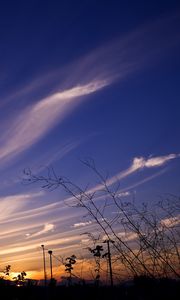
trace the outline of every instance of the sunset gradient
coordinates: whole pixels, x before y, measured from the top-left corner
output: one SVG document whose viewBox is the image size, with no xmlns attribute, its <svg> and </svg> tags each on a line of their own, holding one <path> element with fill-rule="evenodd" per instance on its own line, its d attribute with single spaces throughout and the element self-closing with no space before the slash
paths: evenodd
<svg viewBox="0 0 180 300">
<path fill-rule="evenodd" d="M 107 178 L 107 184 L 109 188 L 119 183 L 119 193 L 124 201 L 134 198 L 138 205 L 144 201 L 154 204 L 158 198 L 171 194 L 180 196 L 180 87 L 179 83 L 180 73 L 179 51 L 180 47 L 180 6 L 177 1 L 150 1 L 143 5 L 144 1 L 128 1 L 127 4 L 120 1 L 51 1 L 36 1 L 8 1 L 1 4 L 0 17 L 1 38 L 0 75 L 0 183 L 0 272 L 7 264 L 11 265 L 11 278 L 23 271 L 27 272 L 27 277 L 40 280 L 44 277 L 42 249 L 41 244 L 45 245 L 46 255 L 47 277 L 50 278 L 48 249 L 53 251 L 53 275 L 59 281 L 65 274 L 63 259 L 73 254 L 77 256 L 76 274 L 92 280 L 91 271 L 93 260 L 87 249 L 91 242 L 85 232 L 98 233 L 96 222 L 90 218 L 82 207 L 76 208 L 72 207 L 74 199 L 59 188 L 52 191 L 42 188 L 41 184 L 23 184 L 23 170 L 29 168 L 37 175 L 47 174 L 47 167 L 53 167 L 58 176 L 64 176 L 91 193 L 101 190 L 102 186 L 86 166 L 80 162 L 89 157 L 93 159 L 97 167 Z M 127 237 L 133 241 L 137 237 L 132 233 Z M 123 228 L 118 228 L 118 232 L 123 239 Z M 179 213 L 173 222 L 179 222 Z M 162 220 L 167 226 L 171 220 Z"/>
</svg>

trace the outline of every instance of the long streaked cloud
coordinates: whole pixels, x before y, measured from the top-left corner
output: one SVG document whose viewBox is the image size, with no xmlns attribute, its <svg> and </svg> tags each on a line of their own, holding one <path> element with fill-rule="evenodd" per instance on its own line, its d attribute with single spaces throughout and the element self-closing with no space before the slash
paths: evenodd
<svg viewBox="0 0 180 300">
<path fill-rule="evenodd" d="M 180 214 L 174 217 L 172 217 L 166 218 L 161 220 L 160 224 L 165 227 L 168 228 L 174 227 L 178 225 L 180 225 Z"/>
<path fill-rule="evenodd" d="M 36 193 L 22 194 L 18 194 L 6 196 L 4 197 L 0 197 L 0 221 L 6 220 L 7 218 L 8 220 L 11 215 L 11 217 L 16 213 L 22 210 L 27 204 L 31 200 L 36 197 L 42 196 L 44 194 L 42 190 L 41 192 Z"/>
<path fill-rule="evenodd" d="M 170 161 L 180 157 L 180 154 L 168 154 L 168 155 L 152 157 L 147 158 L 143 157 L 135 157 L 132 162 L 130 166 L 126 169 L 120 172 L 108 179 L 107 178 L 106 185 L 109 186 L 109 187 L 117 182 L 118 182 L 135 173 L 138 171 L 146 169 L 161 167 L 168 163 Z M 89 192 L 95 192 L 102 189 L 104 185 L 100 184 L 96 186 L 88 191 Z M 121 190 L 122 192 L 125 190 Z M 152 176 L 151 176 L 152 178 L 154 177 Z M 144 182 L 143 180 L 142 183 Z"/>
<path fill-rule="evenodd" d="M 31 234 L 27 232 L 32 231 L 33 233 L 36 229 L 38 234 L 41 230 L 38 229 L 41 227 L 42 221 L 40 221 L 36 220 L 33 224 L 24 225 L 19 225 L 18 227 L 17 223 L 14 229 L 14 227 L 9 228 L 11 229 L 6 229 L 6 228 L 1 230 L 0 239 L 11 239 L 15 237 L 21 236 L 26 237 L 30 236 L 32 237 L 34 233 Z M 31 220 L 31 217 L 30 218 Z M 2 225 L 1 226 L 2 228 Z"/>
<path fill-rule="evenodd" d="M 53 128 L 57 123 L 60 124 L 73 108 L 79 104 L 87 96 L 100 90 L 111 84 L 116 80 L 124 80 L 128 74 L 140 69 L 155 57 L 155 54 L 162 53 L 162 49 L 169 47 L 177 43 L 177 35 L 179 34 L 176 29 L 176 17 L 170 17 L 152 24 L 128 34 L 124 37 L 119 38 L 106 45 L 96 49 L 89 54 L 73 63 L 66 66 L 60 71 L 55 72 L 54 78 L 55 84 L 50 86 L 51 92 L 53 87 L 55 92 L 39 100 L 35 103 L 19 111 L 19 116 L 14 116 L 11 120 L 11 124 L 7 121 L 1 126 L 5 129 L 0 141 L 1 146 L 0 153 L 0 161 L 2 162 L 15 157 L 35 144 Z M 32 82 L 28 87 L 23 87 L 24 96 L 31 96 L 33 91 L 33 96 L 41 81 L 41 89 L 46 83 L 48 76 L 44 81 L 38 78 L 34 84 L 34 91 Z M 173 36 L 169 30 L 170 24 L 173 29 Z M 14 101 L 18 101 L 17 94 Z M 155 40 L 152 46 L 152 38 Z M 56 82 L 58 77 L 60 84 Z M 51 81 L 54 81 L 52 75 Z M 157 58 L 161 55 L 156 55 Z"/>
<path fill-rule="evenodd" d="M 25 109 L 26 110 L 22 111 L 20 116 L 16 118 L 9 129 L 1 140 L 2 146 L 0 152 L 0 158 L 1 160 L 5 159 L 9 157 L 13 157 L 25 150 L 35 143 L 51 129 L 57 122 L 57 120 L 59 124 L 64 118 L 67 113 L 77 104 L 78 98 L 88 95 L 96 91 L 101 89 L 110 83 L 106 80 L 99 81 L 93 81 L 87 84 L 74 87 L 54 94 Z"/>
<path fill-rule="evenodd" d="M 87 135 L 86 138 L 79 138 L 75 140 L 73 139 L 71 139 L 61 144 L 58 144 L 58 146 L 54 147 L 49 151 L 49 149 L 40 157 L 38 159 L 38 164 L 36 158 L 35 161 L 36 163 L 33 162 L 33 169 L 36 173 L 36 174 L 48 169 L 49 167 L 50 166 L 57 161 L 59 161 L 72 151 L 78 147 L 87 140 L 88 140 L 94 136 L 95 134 L 93 135 Z"/>
<path fill-rule="evenodd" d="M 127 242 L 133 241 L 137 239 L 138 237 L 137 233 L 136 233 L 132 231 L 127 232 L 123 231 L 121 231 L 117 233 L 117 235 L 122 241 Z M 107 236 L 104 235 L 102 238 L 102 242 L 103 241 L 107 239 Z M 110 234 L 109 237 L 109 238 L 113 240 L 114 238 L 114 236 Z"/>
<path fill-rule="evenodd" d="M 120 189 L 120 193 L 119 195 L 121 198 L 121 193 L 125 193 L 128 192 L 131 196 L 132 194 L 132 192 L 128 191 L 133 189 L 134 189 L 134 188 L 139 186 L 156 178 L 157 177 L 158 177 L 166 172 L 166 168 L 164 168 L 159 171 L 151 175 L 144 178 L 143 179 L 136 182 L 132 184 Z"/>
<path fill-rule="evenodd" d="M 33 234 L 31 234 L 27 233 L 26 236 L 27 238 L 31 238 L 46 234 L 46 233 L 53 232 L 55 228 L 55 225 L 53 224 L 48 223 L 44 225 L 43 229 Z"/>
<path fill-rule="evenodd" d="M 47 167 L 44 166 L 49 166 L 54 162 L 57 160 L 59 161 L 61 159 L 65 156 L 70 152 L 76 148 L 81 144 L 82 140 L 78 139 L 80 140 L 72 141 L 71 141 L 59 146 L 54 149 L 53 150 L 51 153 L 46 153 L 42 158 L 40 163 L 38 160 L 38 172 L 40 172 Z M 39 166 L 40 164 L 40 168 Z"/>
<path fill-rule="evenodd" d="M 129 241 L 133 241 L 133 240 L 137 239 L 138 236 L 137 233 L 131 232 L 119 232 L 117 235 L 125 242 Z"/>
<path fill-rule="evenodd" d="M 42 239 L 41 241 L 40 239 L 39 243 L 35 243 L 33 244 L 31 243 L 27 245 L 22 245 L 22 243 L 18 246 L 13 246 L 13 245 L 9 248 L 4 248 L 0 249 L 0 255 L 4 255 L 11 254 L 19 252 L 29 251 L 30 250 L 34 250 L 40 247 Z M 61 245 L 63 246 L 66 242 L 70 243 L 78 240 L 78 237 L 76 236 L 74 236 L 70 238 L 64 238 L 59 239 L 51 240 L 46 241 L 46 245 L 47 247 L 52 246 Z"/>
<path fill-rule="evenodd" d="M 42 243 L 46 245 L 47 246 L 52 245 L 56 246 L 60 245 L 62 247 L 67 246 L 71 246 L 71 242 L 73 245 L 74 241 L 79 241 L 81 238 L 81 228 L 77 228 L 73 230 L 69 228 L 66 228 L 68 229 L 61 232 L 59 232 L 59 231 L 55 233 L 50 230 L 46 231 L 46 235 L 42 236 L 39 235 L 35 236 L 34 235 L 32 239 L 27 239 L 24 234 L 24 239 L 12 241 L 9 243 L 5 245 L 1 245 L 0 248 L 0 255 L 8 254 L 12 254 L 17 252 L 28 251 L 33 249 L 35 250 L 40 247 Z M 50 226 L 48 226 L 48 229 L 50 229 Z M 51 228 L 52 230 L 52 225 Z"/>
<path fill-rule="evenodd" d="M 22 221 L 27 219 L 32 219 L 39 218 L 55 211 L 60 212 L 64 214 L 67 209 L 66 203 L 70 203 L 74 201 L 74 197 L 65 198 L 65 202 L 61 201 L 56 202 L 31 209 L 26 210 L 24 206 L 26 202 L 22 200 L 30 200 L 34 197 L 43 195 L 42 191 L 41 193 L 22 195 L 15 195 L 6 197 L 1 199 L 0 205 L 1 209 L 0 218 L 0 222 L 2 225 L 5 221 L 7 227 L 8 222 L 10 224 L 17 221 Z M 162 156 L 150 157 L 146 159 L 142 157 L 133 159 L 132 164 L 128 168 L 112 177 L 107 181 L 108 186 L 110 186 L 118 181 L 124 179 L 128 176 L 132 175 L 137 172 L 145 169 L 162 167 L 170 161 L 179 157 L 179 154 L 168 154 L 170 155 Z M 129 196 L 130 192 L 126 189 L 133 188 L 162 174 L 164 170 L 160 170 L 157 174 L 154 174 L 126 188 L 120 190 L 120 197 L 125 196 Z M 88 190 L 87 193 L 97 191 L 102 189 L 102 185 L 98 185 L 93 188 Z M 10 214 L 11 214 L 11 218 L 8 218 Z M 8 232 L 6 229 L 6 235 Z M 62 219 L 62 216 L 59 218 Z"/>
<path fill-rule="evenodd" d="M 55 202 L 32 209 L 24 210 L 26 203 L 31 200 L 35 197 L 41 196 L 43 195 L 43 191 L 37 193 L 23 194 L 12 195 L 0 198 L 0 223 L 3 223 L 4 221 L 12 223 L 13 222 L 22 220 L 26 220 L 27 217 L 30 218 L 40 217 L 46 214 L 55 210 L 66 210 L 67 208 L 66 203 L 74 202 L 74 198 L 72 197 L 65 199 L 65 203 L 61 201 Z M 110 186 L 117 182 L 122 180 L 136 172 L 142 170 L 152 168 L 162 167 L 170 161 L 179 157 L 179 154 L 168 154 L 170 155 L 151 157 L 146 159 L 142 157 L 137 158 L 137 157 L 133 159 L 132 164 L 125 170 L 120 172 L 114 176 L 107 180 L 107 185 Z M 165 171 L 161 170 L 156 174 L 154 174 L 126 188 L 120 190 L 119 197 L 129 196 L 130 192 L 126 190 L 135 187 L 160 175 Z M 94 192 L 102 189 L 102 185 L 98 185 L 93 188 L 88 190 L 87 192 Z M 11 215 L 11 218 L 8 217 Z"/>
<path fill-rule="evenodd" d="M 126 170 L 119 173 L 108 180 L 107 183 L 109 186 L 111 185 L 117 181 L 123 179 L 132 174 L 140 170 L 146 169 L 147 168 L 151 168 L 160 167 L 164 165 L 168 162 L 179 157 L 180 157 L 180 155 L 178 154 L 168 154 L 168 155 L 152 157 L 147 158 L 143 157 L 135 157 L 132 162 L 132 163 L 129 168 L 126 169 Z"/>
<path fill-rule="evenodd" d="M 10 248 L 8 245 L 5 247 L 1 247 L 0 252 L 1 255 L 9 255 L 16 254 L 24 252 L 30 252 L 35 251 L 37 247 L 41 244 L 42 239 L 41 235 L 44 235 L 47 241 L 47 235 L 48 233 L 48 242 L 46 243 L 48 247 L 51 246 L 55 247 L 59 245 L 59 246 L 64 248 L 69 242 L 68 248 L 71 243 L 75 243 L 78 241 L 79 237 L 78 231 L 72 233 L 71 230 L 62 234 L 58 233 L 54 234 L 55 235 L 50 234 L 54 227 L 54 223 L 48 223 L 41 229 L 34 232 L 35 227 L 40 225 L 36 224 L 37 225 L 33 224 L 34 230 L 32 226 L 33 232 L 28 236 L 32 238 L 27 244 L 25 241 L 30 240 L 25 237 L 24 229 L 28 230 L 28 226 L 25 228 L 19 228 L 23 231 L 24 237 L 24 242 L 21 243 L 21 245 L 16 244 L 12 244 Z M 180 155 L 171 154 L 164 156 L 150 157 L 146 159 L 142 159 L 142 157 L 138 159 L 134 159 L 130 167 L 125 171 L 126 175 L 128 169 L 138 170 L 142 170 L 146 168 L 153 168 L 162 166 L 169 161 L 178 157 Z M 45 206 L 41 208 L 36 208 L 34 212 L 41 212 L 41 209 L 45 211 L 49 211 L 49 209 L 57 209 L 58 202 Z M 80 231 L 83 226 L 91 225 L 90 222 L 80 222 L 78 223 L 74 223 L 73 228 Z M 122 239 L 128 241 L 132 241 L 137 237 L 130 233 L 128 235 L 124 235 L 124 233 L 120 233 Z M 166 226 L 173 226 L 179 222 L 177 218 L 170 220 L 162 220 Z M 23 212 L 19 213 L 23 216 L 25 216 Z M 29 198 L 29 196 L 28 195 L 25 197 Z M 32 209 L 32 215 L 34 214 Z M 64 210 L 64 204 L 63 207 Z"/>
<path fill-rule="evenodd" d="M 53 214 L 53 212 L 58 212 L 59 216 L 59 220 L 64 221 L 62 220 L 66 219 L 66 214 L 69 209 L 69 208 L 64 202 L 62 198 L 62 201 L 57 201 L 50 203 L 52 204 L 41 205 L 35 208 L 31 209 L 29 209 L 29 207 L 25 206 L 27 203 L 22 203 L 22 208 L 23 209 L 19 210 L 18 203 L 16 204 L 15 202 L 15 207 L 13 211 L 13 215 L 11 215 L 11 218 L 4 218 L 0 221 L 1 227 L 3 224 L 7 227 L 8 224 L 13 224 L 13 222 L 23 222 L 28 220 L 39 219 L 43 217 L 47 217 L 49 214 Z M 69 201 L 73 201 L 73 197 L 70 197 L 65 199 L 65 200 Z M 78 211 L 73 210 L 72 216 L 73 215 L 77 215 Z M 34 223 L 33 222 L 33 226 L 31 222 L 31 225 L 29 225 L 34 227 Z M 30 196 L 29 200 L 32 200 L 32 197 Z M 7 229 L 4 234 L 8 233 Z M 19 199 L 17 194 L 17 199 Z M 1 229 L 1 234 L 3 233 Z M 7 203 L 8 202 L 6 202 L 5 207 Z M 38 193 L 38 194 L 42 195 L 39 193 Z M 42 194 L 43 196 L 43 191 Z M 24 224 L 23 227 L 24 229 Z M 13 231 L 15 230 L 14 228 Z"/>
<path fill-rule="evenodd" d="M 86 222 L 81 222 L 73 224 L 74 229 L 75 228 L 80 227 L 84 227 L 92 224 L 92 221 L 88 221 Z"/>
<path fill-rule="evenodd" d="M 25 237 L 25 233 L 29 233 L 29 237 L 34 238 L 39 236 L 42 234 L 46 234 L 50 232 L 54 229 L 54 222 L 64 222 L 67 217 L 66 215 L 68 207 L 64 203 L 60 201 L 45 205 L 32 209 L 24 210 L 24 206 L 26 203 L 26 198 L 29 202 L 33 197 L 41 196 L 41 193 L 31 193 L 33 194 L 21 195 L 17 195 L 11 196 L 1 199 L 2 207 L 7 207 L 8 211 L 5 213 L 3 210 L 2 216 L 1 225 L 5 226 L 4 231 L 2 227 L 1 238 L 17 236 L 21 234 Z M 179 154 L 169 154 L 171 155 L 153 157 L 147 158 L 134 158 L 129 168 L 120 173 L 122 179 L 136 171 L 145 169 L 146 168 L 154 168 L 160 167 L 164 165 L 169 161 L 178 157 L 179 157 Z M 42 223 L 42 218 L 44 215 L 44 222 L 46 219 L 48 213 L 54 216 L 51 220 L 53 223 L 46 223 L 43 229 L 40 228 Z M 74 223 L 71 227 L 79 228 L 93 224 L 91 220 L 87 222 Z M 8 229 L 7 225 L 8 223 L 10 227 L 13 222 L 17 222 L 18 220 L 20 223 L 16 228 L 12 228 Z M 27 220 L 27 216 L 29 220 L 34 220 L 33 223 L 28 224 L 24 225 L 22 220 Z M 76 217 L 81 215 L 81 212 L 76 213 L 76 210 L 73 215 L 71 213 L 71 218 Z M 61 213 L 57 218 L 54 214 L 54 211 Z M 123 192 L 122 196 L 123 195 L 128 196 L 130 192 Z M 116 175 L 113 180 L 113 184 L 117 179 Z M 66 201 L 71 201 L 74 199 L 71 197 Z M 112 177 L 110 183 L 112 185 Z M 100 189 L 99 185 L 96 189 Z M 12 209 L 9 211 L 9 207 Z M 150 176 L 153 178 L 155 176 Z"/>
</svg>

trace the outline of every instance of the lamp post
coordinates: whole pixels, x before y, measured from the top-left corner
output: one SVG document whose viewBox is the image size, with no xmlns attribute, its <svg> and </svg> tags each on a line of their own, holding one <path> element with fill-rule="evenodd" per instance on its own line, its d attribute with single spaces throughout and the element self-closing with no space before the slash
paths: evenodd
<svg viewBox="0 0 180 300">
<path fill-rule="evenodd" d="M 108 252 L 107 253 L 108 257 L 109 267 L 110 277 L 111 287 L 113 287 L 113 279 L 112 268 L 111 257 L 110 246 L 110 242 L 113 243 L 115 242 L 109 239 L 107 240 L 105 240 L 104 243 L 107 243 Z"/>
<path fill-rule="evenodd" d="M 50 264 L 51 278 L 51 282 L 53 277 L 52 274 L 52 251 L 50 249 L 48 252 L 50 256 Z"/>
<path fill-rule="evenodd" d="M 44 281 L 45 287 L 47 283 L 46 272 L 46 265 L 45 256 L 45 252 L 44 245 L 41 245 L 43 254 L 43 259 L 44 273 Z"/>
</svg>

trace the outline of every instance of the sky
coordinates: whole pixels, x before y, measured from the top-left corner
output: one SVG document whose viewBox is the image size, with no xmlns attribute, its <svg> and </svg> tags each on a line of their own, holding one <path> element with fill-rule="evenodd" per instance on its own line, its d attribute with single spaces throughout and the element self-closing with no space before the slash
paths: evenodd
<svg viewBox="0 0 180 300">
<path fill-rule="evenodd" d="M 98 169 L 104 174 L 108 174 L 108 185 L 112 187 L 118 180 L 122 197 L 126 200 L 134 197 L 138 204 L 146 201 L 152 204 L 160 197 L 164 197 L 168 194 L 180 195 L 179 179 L 180 175 L 180 87 L 179 83 L 180 73 L 180 6 L 179 1 L 150 1 L 86 0 L 48 1 L 44 0 L 18 1 L 7 0 L 1 1 L 0 9 L 0 183 L 0 268 L 10 264 L 14 273 L 25 270 L 30 278 L 42 278 L 43 270 L 41 244 L 45 245 L 46 249 L 51 249 L 57 257 L 78 253 L 81 260 L 84 256 L 82 244 L 85 240 L 81 233 L 88 231 L 95 231 L 94 223 L 84 217 L 84 210 L 70 207 L 63 201 L 69 197 L 59 189 L 50 192 L 41 188 L 41 184 L 24 185 L 22 181 L 24 168 L 31 168 L 35 174 L 47 174 L 47 167 L 53 167 L 58 176 L 65 176 L 82 187 L 88 186 L 91 191 L 99 190 L 99 185 L 91 172 L 81 161 L 88 158 L 93 159 Z M 55 275 L 59 278 L 63 268 L 60 262 L 55 260 Z"/>
</svg>

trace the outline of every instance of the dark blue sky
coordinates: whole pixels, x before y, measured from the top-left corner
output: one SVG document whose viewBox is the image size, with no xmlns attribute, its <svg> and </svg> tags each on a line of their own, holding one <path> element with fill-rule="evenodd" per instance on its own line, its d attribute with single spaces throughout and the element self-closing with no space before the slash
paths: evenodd
<svg viewBox="0 0 180 300">
<path fill-rule="evenodd" d="M 56 244 L 56 230 L 65 227 L 72 241 L 76 233 L 70 234 L 73 224 L 67 225 L 65 216 L 75 223 L 80 221 L 82 214 L 61 207 L 63 198 L 59 190 L 52 193 L 42 193 L 39 186 L 22 186 L 20 178 L 23 169 L 29 166 L 36 172 L 45 172 L 45 166 L 53 165 L 57 173 L 68 177 L 82 185 L 90 184 L 96 186 L 88 169 L 81 165 L 80 160 L 89 157 L 93 158 L 101 172 L 109 172 L 110 182 L 114 183 L 119 179 L 122 192 L 126 192 L 126 197 L 132 197 L 135 193 L 138 203 L 145 200 L 152 202 L 160 195 L 167 193 L 180 194 L 179 180 L 180 176 L 180 80 L 180 1 L 122 1 L 108 0 L 46 1 L 0 1 L 0 126 L 1 130 L 0 143 L 0 220 L 4 234 L 8 232 L 9 240 L 5 239 L 0 249 L 1 258 L 7 262 L 4 249 L 16 259 L 22 250 L 18 248 L 19 243 L 30 257 L 35 251 L 29 246 L 32 240 L 35 245 L 41 242 L 41 235 L 47 241 L 54 231 L 54 248 Z M 57 208 L 61 216 L 61 224 L 57 214 Z M 33 238 L 27 240 L 27 235 Z M 73 243 L 78 243 L 78 238 Z"/>
</svg>

